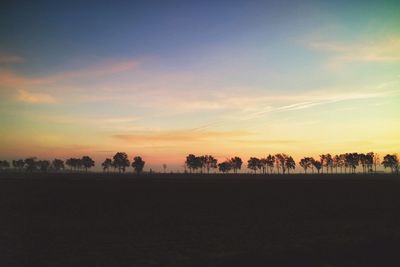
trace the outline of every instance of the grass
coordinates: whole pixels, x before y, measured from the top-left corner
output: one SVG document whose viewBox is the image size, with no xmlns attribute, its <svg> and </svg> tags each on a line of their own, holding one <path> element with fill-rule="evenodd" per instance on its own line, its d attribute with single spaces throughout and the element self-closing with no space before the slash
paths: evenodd
<svg viewBox="0 0 400 267">
<path fill-rule="evenodd" d="M 399 266 L 400 260 L 397 255 L 400 244 L 400 177 L 387 175 L 295 175 L 285 176 L 156 174 L 139 176 L 130 175 L 76 174 L 50 174 L 2 173 L 0 177 L 0 266 Z"/>
</svg>

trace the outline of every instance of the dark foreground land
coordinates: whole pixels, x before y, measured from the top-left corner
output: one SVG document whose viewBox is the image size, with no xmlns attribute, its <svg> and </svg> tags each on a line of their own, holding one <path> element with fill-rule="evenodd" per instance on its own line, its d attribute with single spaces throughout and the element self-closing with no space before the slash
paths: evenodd
<svg viewBox="0 0 400 267">
<path fill-rule="evenodd" d="M 228 176 L 214 175 L 206 176 L 160 175 L 144 176 L 135 179 L 133 175 L 108 177 L 100 174 L 35 174 L 4 174 L 0 175 L 0 266 L 214 266 L 400 266 L 400 178 L 386 175 L 366 176 L 306 176 L 300 175 L 265 177 L 247 175 Z"/>
</svg>

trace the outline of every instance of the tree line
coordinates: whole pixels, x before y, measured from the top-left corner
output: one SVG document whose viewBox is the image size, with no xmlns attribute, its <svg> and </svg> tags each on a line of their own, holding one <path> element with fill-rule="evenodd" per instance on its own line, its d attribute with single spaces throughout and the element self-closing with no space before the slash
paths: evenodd
<svg viewBox="0 0 400 267">
<path fill-rule="evenodd" d="M 357 168 L 361 166 L 363 173 L 368 173 L 377 172 L 377 165 L 383 165 L 385 169 L 389 168 L 392 173 L 398 173 L 400 170 L 399 160 L 396 154 L 387 154 L 381 162 L 379 155 L 372 152 L 366 154 L 362 153 L 346 153 L 337 155 L 325 154 L 320 155 L 318 159 L 311 157 L 302 157 L 298 163 L 306 174 L 309 169 L 313 173 L 324 173 L 324 168 L 326 173 L 355 173 Z M 270 154 L 264 158 L 250 157 L 247 162 L 247 167 L 251 172 L 265 174 L 284 174 L 289 173 L 296 168 L 296 163 L 292 156 L 283 153 L 279 153 L 274 155 Z M 217 169 L 222 173 L 228 173 L 233 170 L 235 174 L 241 169 L 243 162 L 240 157 L 234 157 L 226 160 L 220 163 L 211 155 L 197 156 L 190 154 L 186 157 L 185 166 L 185 170 L 189 168 L 189 173 L 198 172 L 202 173 L 206 171 L 209 173 L 210 169 Z"/>
<path fill-rule="evenodd" d="M 49 160 L 39 160 L 35 157 L 31 157 L 24 159 L 12 160 L 11 164 L 5 160 L 0 160 L 0 170 L 4 171 L 8 169 L 12 166 L 16 171 L 22 171 L 35 172 L 39 171 L 43 172 L 52 171 L 60 171 L 68 169 L 71 171 L 87 171 L 91 168 L 95 166 L 95 162 L 90 156 L 84 156 L 80 158 L 70 158 L 65 160 L 65 162 L 62 160 L 57 158 L 50 162 Z M 134 157 L 131 165 L 126 152 L 117 152 L 112 159 L 108 158 L 101 164 L 104 172 L 109 172 L 112 168 L 115 172 L 117 169 L 119 173 L 124 172 L 130 166 L 132 166 L 136 173 L 141 173 L 145 165 L 145 161 L 139 156 Z"/>
<path fill-rule="evenodd" d="M 322 154 L 316 159 L 312 157 L 304 157 L 299 160 L 298 164 L 307 174 L 311 169 L 311 173 L 355 173 L 357 168 L 361 166 L 362 173 L 370 173 L 377 172 L 377 166 L 382 165 L 385 169 L 389 168 L 392 173 L 399 173 L 400 169 L 399 160 L 398 156 L 394 154 L 386 154 L 381 162 L 379 155 L 371 152 L 365 154 L 361 153 L 347 153 L 335 155 L 327 154 Z M 71 171 L 86 171 L 95 166 L 95 162 L 90 156 L 84 156 L 80 158 L 70 158 L 65 161 L 56 158 L 52 161 L 44 160 L 39 160 L 35 157 L 31 157 L 24 159 L 12 160 L 11 164 L 5 160 L 0 160 L 0 170 L 4 171 L 12 167 L 18 171 L 26 171 L 31 172 L 40 171 L 45 172 L 50 170 L 55 171 L 61 171 L 68 168 Z M 242 159 L 236 156 L 225 160 L 219 163 L 217 159 L 211 155 L 197 156 L 193 154 L 189 154 L 186 158 L 185 163 L 185 172 L 194 173 L 209 173 L 214 170 L 223 173 L 227 173 L 231 172 L 236 173 L 241 170 L 243 163 Z M 292 156 L 283 153 L 279 153 L 274 155 L 270 154 L 264 158 L 250 157 L 247 162 L 247 167 L 252 173 L 271 174 L 288 174 L 296 168 L 296 163 Z M 131 163 L 126 152 L 118 152 L 111 158 L 106 158 L 101 164 L 103 171 L 108 173 L 111 171 L 123 173 L 131 166 L 135 172 L 139 174 L 143 171 L 146 162 L 139 156 L 135 156 Z M 167 165 L 163 164 L 164 173 Z"/>
</svg>

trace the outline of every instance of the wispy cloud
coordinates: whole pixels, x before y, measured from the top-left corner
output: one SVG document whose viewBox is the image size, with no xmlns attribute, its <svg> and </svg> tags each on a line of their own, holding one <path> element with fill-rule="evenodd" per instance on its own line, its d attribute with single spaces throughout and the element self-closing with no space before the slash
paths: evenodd
<svg viewBox="0 0 400 267">
<path fill-rule="evenodd" d="M 247 131 L 242 130 L 230 131 L 200 131 L 196 129 L 190 129 L 186 130 L 164 131 L 153 132 L 155 131 L 146 132 L 142 132 L 131 134 L 120 134 L 112 135 L 112 138 L 120 140 L 124 142 L 128 142 L 145 144 L 149 143 L 154 144 L 179 143 L 198 142 L 209 140 L 219 140 L 223 139 L 226 140 L 230 138 L 237 137 L 242 137 L 252 135 L 252 133 Z"/>
<path fill-rule="evenodd" d="M 52 104 L 57 102 L 57 99 L 50 95 L 45 93 L 37 92 L 32 92 L 25 90 L 21 90 L 23 89 L 19 90 L 16 96 L 16 99 L 19 101 L 28 103 L 39 104 L 39 103 Z"/>
<path fill-rule="evenodd" d="M 376 41 L 344 42 L 340 42 L 328 40 L 314 40 L 306 42 L 306 46 L 313 49 L 330 53 L 330 57 L 327 63 L 327 66 L 332 68 L 339 67 L 347 63 L 373 63 L 396 62 L 400 62 L 400 36 L 388 39 Z"/>
<path fill-rule="evenodd" d="M 279 99 L 281 104 L 264 107 L 259 107 L 257 111 L 253 112 L 244 112 L 245 116 L 241 116 L 240 120 L 250 120 L 259 118 L 266 115 L 267 113 L 295 111 L 299 110 L 308 109 L 317 106 L 349 101 L 356 100 L 362 100 L 378 98 L 382 98 L 400 93 L 398 91 L 384 90 L 384 86 L 382 86 L 379 91 L 375 91 L 370 88 L 363 91 L 355 92 L 349 92 L 341 90 L 339 91 L 322 90 L 306 92 L 292 96 L 285 97 L 285 95 L 277 96 L 276 99 Z M 266 98 L 261 98 L 266 102 L 274 102 Z M 283 104 L 288 103 L 290 104 Z"/>
<path fill-rule="evenodd" d="M 62 84 L 65 82 L 74 81 L 82 79 L 90 79 L 92 80 L 111 75 L 130 71 L 136 68 L 139 63 L 135 60 L 127 60 L 125 61 L 116 62 L 112 61 L 95 64 L 89 67 L 74 71 L 68 71 L 42 76 L 38 76 L 22 75 L 10 70 L 4 69 L 0 69 L 0 90 L 5 91 L 14 91 L 16 96 L 15 99 L 25 102 L 36 103 L 47 103 L 54 102 L 54 97 L 51 97 L 49 91 L 61 91 L 56 88 L 63 88 Z M 4 58 L 5 61 L 8 58 Z"/>
<path fill-rule="evenodd" d="M 44 76 L 35 76 L 21 75 L 9 70 L 0 70 L 0 85 L 5 85 L 15 87 L 19 87 L 23 86 L 27 87 L 40 85 L 49 84 L 66 80 L 78 79 L 85 78 L 96 78 L 113 74 L 125 72 L 132 70 L 138 66 L 138 61 L 134 60 L 126 60 L 128 61 L 98 63 L 86 68 L 74 71 L 67 71 L 48 75 Z"/>
</svg>

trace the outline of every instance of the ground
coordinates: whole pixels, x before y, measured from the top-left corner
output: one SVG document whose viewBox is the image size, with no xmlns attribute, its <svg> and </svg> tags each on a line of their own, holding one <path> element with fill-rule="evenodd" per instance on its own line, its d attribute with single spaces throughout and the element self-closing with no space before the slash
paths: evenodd
<svg viewBox="0 0 400 267">
<path fill-rule="evenodd" d="M 232 175 L 180 175 L 164 174 L 142 175 L 64 174 L 12 174 L 0 173 L 0 266 L 202 266 L 400 266 L 400 259 L 397 255 L 400 244 L 400 177 L 387 175 L 298 175 L 278 176 Z"/>
</svg>

